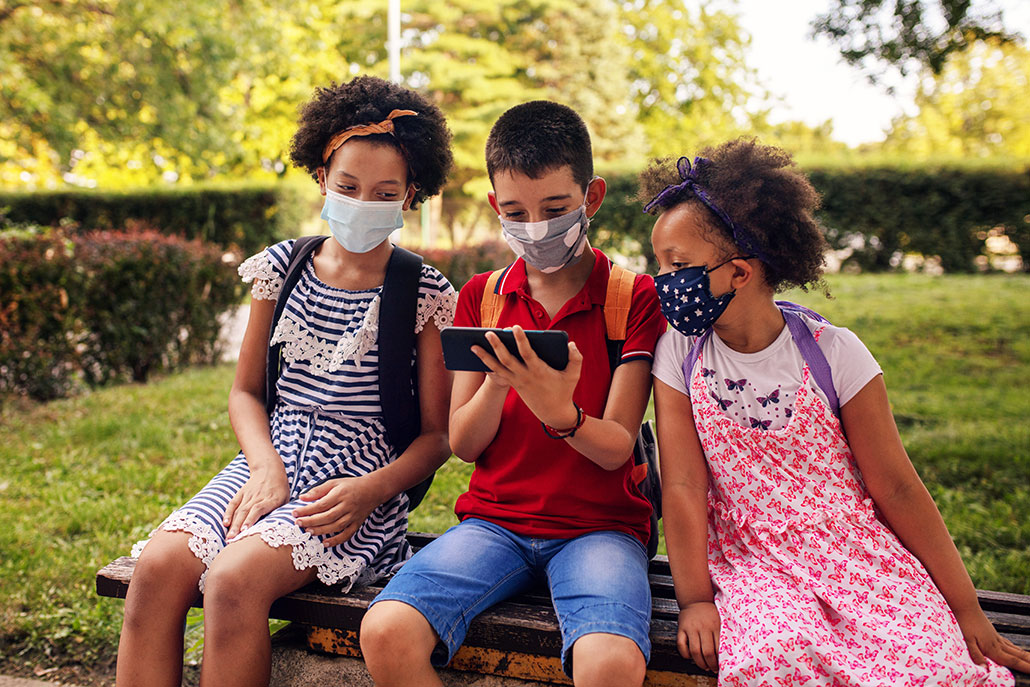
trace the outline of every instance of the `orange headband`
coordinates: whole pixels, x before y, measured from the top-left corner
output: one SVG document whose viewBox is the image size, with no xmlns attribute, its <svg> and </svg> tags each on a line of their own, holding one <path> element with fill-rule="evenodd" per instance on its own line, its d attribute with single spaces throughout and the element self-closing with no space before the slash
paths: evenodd
<svg viewBox="0 0 1030 687">
<path fill-rule="evenodd" d="M 364 125 L 357 125 L 349 127 L 338 133 L 331 138 L 325 148 L 322 155 L 323 163 L 327 162 L 332 153 L 351 137 L 386 133 L 393 134 L 394 130 L 393 119 L 404 116 L 418 116 L 416 111 L 395 109 L 389 113 L 386 119 L 381 122 Z"/>
</svg>

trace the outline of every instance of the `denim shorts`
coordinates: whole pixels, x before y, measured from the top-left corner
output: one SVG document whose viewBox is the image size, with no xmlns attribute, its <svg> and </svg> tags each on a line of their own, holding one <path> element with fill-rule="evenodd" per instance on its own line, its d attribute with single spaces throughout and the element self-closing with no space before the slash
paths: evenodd
<svg viewBox="0 0 1030 687">
<path fill-rule="evenodd" d="M 634 536 L 614 531 L 593 532 L 571 539 L 538 539 L 516 535 L 501 526 L 470 517 L 416 553 L 390 581 L 372 604 L 385 600 L 400 601 L 418 610 L 435 630 L 441 641 L 432 657 L 433 665 L 447 665 L 464 640 L 471 620 L 486 609 L 546 579 L 562 634 L 562 667 L 571 678 L 571 647 L 582 635 L 604 633 L 627 637 L 636 643 L 647 662 L 650 652 L 649 629 L 651 606 L 647 556 L 644 547 Z"/>
</svg>

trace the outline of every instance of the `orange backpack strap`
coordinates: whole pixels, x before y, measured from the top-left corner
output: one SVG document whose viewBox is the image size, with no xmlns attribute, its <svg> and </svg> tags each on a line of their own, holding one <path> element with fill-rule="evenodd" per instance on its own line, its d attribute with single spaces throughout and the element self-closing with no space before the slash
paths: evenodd
<svg viewBox="0 0 1030 687">
<path fill-rule="evenodd" d="M 628 317 L 631 305 L 634 282 L 637 275 L 631 271 L 620 266 L 612 263 L 607 285 L 607 290 L 604 309 L 607 337 L 608 341 L 622 341 L 626 340 Z"/>
<path fill-rule="evenodd" d="M 496 327 L 502 307 L 504 303 L 504 295 L 497 293 L 497 282 L 506 270 L 500 269 L 491 273 L 487 280 L 483 294 L 480 308 L 481 318 L 480 326 L 485 327 Z"/>
</svg>

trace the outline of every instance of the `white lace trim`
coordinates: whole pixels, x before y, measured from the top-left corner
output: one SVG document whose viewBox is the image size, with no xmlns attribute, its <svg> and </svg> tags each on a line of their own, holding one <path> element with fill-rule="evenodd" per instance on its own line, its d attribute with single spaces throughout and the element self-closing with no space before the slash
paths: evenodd
<svg viewBox="0 0 1030 687">
<path fill-rule="evenodd" d="M 340 585 L 342 592 L 349 591 L 356 582 L 368 579 L 365 560 L 346 557 L 339 558 L 332 556 L 317 537 L 303 532 L 298 525 L 277 520 L 259 522 L 234 538 L 229 542 L 257 534 L 268 545 L 274 549 L 285 545 L 292 547 L 292 558 L 295 569 L 299 571 L 313 567 L 317 567 L 317 579 L 327 585 Z"/>
<path fill-rule="evenodd" d="M 275 271 L 266 251 L 262 251 L 245 260 L 238 268 L 238 273 L 244 283 L 254 282 L 251 290 L 252 298 L 258 300 L 276 300 L 283 286 L 283 278 Z"/>
<path fill-rule="evenodd" d="M 452 325 L 457 304 L 457 292 L 451 291 L 447 292 L 429 293 L 418 301 L 417 306 L 415 329 L 416 334 L 420 333 L 432 315 L 438 330 Z"/>
<path fill-rule="evenodd" d="M 190 551 L 204 564 L 205 569 L 200 578 L 198 584 L 200 592 L 203 593 L 207 572 L 216 555 L 224 548 L 218 533 L 194 514 L 190 513 L 174 512 L 149 534 L 147 539 L 138 542 L 132 547 L 131 556 L 138 558 L 149 541 L 158 531 L 182 531 L 191 534 L 188 544 Z"/>
<path fill-rule="evenodd" d="M 358 329 L 345 335 L 335 344 L 321 339 L 309 331 L 288 312 L 284 312 L 271 339 L 271 344 L 283 343 L 282 356 L 288 362 L 299 360 L 309 360 L 315 372 L 337 372 L 348 360 L 353 360 L 356 366 L 360 369 L 363 356 L 376 344 L 378 333 L 379 310 L 380 298 L 377 294 L 369 305 L 362 322 Z"/>
</svg>

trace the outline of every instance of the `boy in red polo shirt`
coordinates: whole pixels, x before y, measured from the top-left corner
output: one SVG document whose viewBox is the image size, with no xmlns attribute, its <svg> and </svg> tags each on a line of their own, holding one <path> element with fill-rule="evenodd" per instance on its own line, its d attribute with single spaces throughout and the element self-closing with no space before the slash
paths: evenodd
<svg viewBox="0 0 1030 687">
<path fill-rule="evenodd" d="M 641 685 L 650 649 L 648 637 L 651 604 L 647 572 L 650 505 L 631 479 L 633 445 L 650 393 L 650 369 L 656 339 L 665 327 L 651 277 L 634 278 L 624 346 L 612 372 L 603 310 L 612 262 L 588 244 L 587 227 L 607 191 L 604 180 L 594 176 L 589 135 L 580 117 L 568 107 L 539 100 L 511 108 L 494 125 L 486 146 L 487 166 L 494 189 L 488 200 L 500 217 L 503 234 L 519 258 L 496 279 L 493 296 L 502 302 L 495 326 L 513 328 L 524 363 L 508 353 L 496 336 L 488 335 L 493 351 L 473 349 L 492 372 L 457 372 L 453 388 L 449 428 L 452 451 L 461 459 L 476 463 L 468 491 L 458 499 L 455 510 L 461 522 L 418 553 L 394 577 L 370 607 L 361 628 L 361 644 L 368 669 L 378 685 L 441 685 L 432 666 L 446 664 L 460 645 L 473 618 L 488 607 L 546 579 L 563 635 L 562 666 L 577 686 Z M 569 366 L 558 372 L 534 355 L 522 329 L 561 329 L 569 334 Z M 455 325 L 479 326 L 489 274 L 479 274 L 461 289 Z"/>
</svg>

